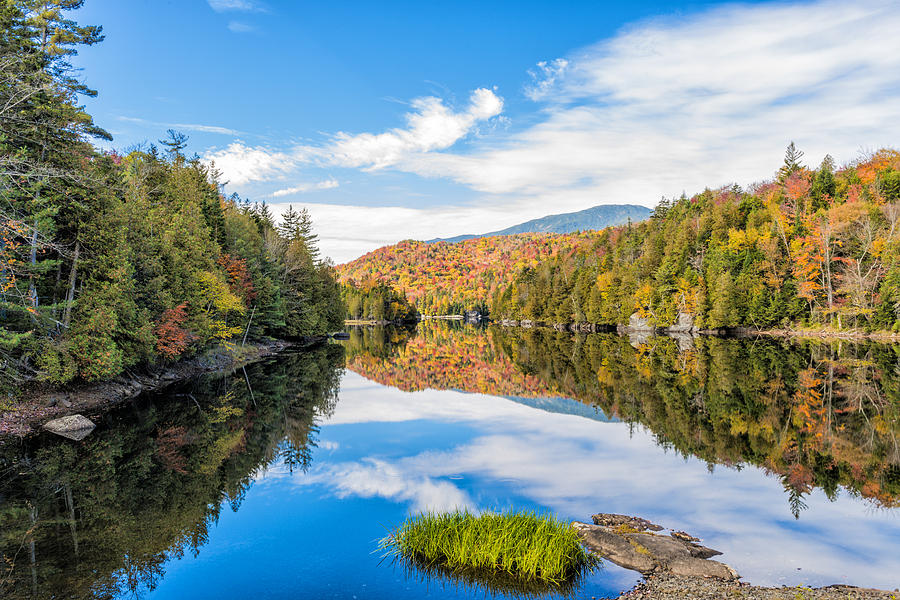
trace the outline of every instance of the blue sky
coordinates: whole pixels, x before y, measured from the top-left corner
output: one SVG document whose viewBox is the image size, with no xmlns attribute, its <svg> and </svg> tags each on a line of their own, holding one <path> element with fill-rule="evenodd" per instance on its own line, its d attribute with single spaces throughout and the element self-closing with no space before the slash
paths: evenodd
<svg viewBox="0 0 900 600">
<path fill-rule="evenodd" d="M 189 150 L 216 164 L 232 191 L 282 210 L 288 203 L 310 207 L 326 253 L 341 263 L 386 243 L 499 229 L 534 217 L 607 203 L 655 204 L 659 198 L 735 182 L 746 185 L 772 175 L 788 142 L 794 139 L 814 166 L 828 152 L 843 163 L 868 150 L 897 144 L 900 127 L 900 13 L 893 2 L 640 3 L 462 2 L 321 3 L 262 0 L 90 0 L 74 15 L 80 22 L 103 25 L 107 40 L 76 57 L 86 81 L 101 93 L 86 103 L 98 123 L 114 133 L 116 149 L 160 138 L 170 126 L 190 135 Z"/>
</svg>

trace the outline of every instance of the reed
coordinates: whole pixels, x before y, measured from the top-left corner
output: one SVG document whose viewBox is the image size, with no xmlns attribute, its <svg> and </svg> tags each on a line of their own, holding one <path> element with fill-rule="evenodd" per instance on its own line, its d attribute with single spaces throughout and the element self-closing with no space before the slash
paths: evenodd
<svg viewBox="0 0 900 600">
<path fill-rule="evenodd" d="M 584 549 L 571 525 L 548 515 L 538 515 L 532 512 L 483 513 L 476 515 L 467 511 L 456 511 L 448 513 L 424 513 L 411 517 L 379 543 L 385 555 L 403 558 L 427 567 L 438 566 L 452 570 L 485 571 L 504 573 L 526 580 L 542 581 L 560 585 L 579 577 L 599 566 L 599 560 Z"/>
</svg>

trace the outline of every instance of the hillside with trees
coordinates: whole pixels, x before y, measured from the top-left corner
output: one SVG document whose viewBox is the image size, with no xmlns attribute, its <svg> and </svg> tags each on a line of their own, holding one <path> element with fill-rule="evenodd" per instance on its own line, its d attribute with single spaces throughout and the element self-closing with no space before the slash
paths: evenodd
<svg viewBox="0 0 900 600">
<path fill-rule="evenodd" d="M 900 331 L 900 151 L 882 148 L 839 168 L 828 155 L 814 169 L 803 164 L 803 154 L 792 142 L 774 179 L 745 188 L 734 185 L 660 202 L 649 220 L 595 231 L 564 235 L 528 234 L 467 240 L 456 244 L 407 241 L 372 252 L 337 269 L 343 282 L 357 285 L 362 281 L 385 283 L 404 293 L 425 314 L 458 313 L 473 309 L 487 310 L 494 319 L 524 319 L 554 323 L 628 324 L 634 315 L 652 328 L 671 326 L 680 319 L 702 329 L 738 328 L 771 329 L 794 326 Z"/>
<path fill-rule="evenodd" d="M 557 256 L 572 253 L 576 248 L 589 243 L 593 234 L 581 232 L 563 235 L 535 233 L 473 239 L 455 243 L 441 242 L 431 243 L 408 240 L 373 251 L 353 261 L 336 267 L 341 283 L 365 289 L 384 284 L 406 295 L 421 313 L 434 315 L 458 314 L 468 309 L 487 311 L 489 299 L 504 282 L 512 281 L 522 269 L 533 268 Z"/>
<path fill-rule="evenodd" d="M 696 326 L 709 328 L 746 327 L 765 329 L 797 324 L 822 327 L 900 330 L 900 152 L 884 148 L 838 169 L 829 155 L 815 169 L 802 165 L 802 153 L 791 143 L 775 179 L 744 189 L 734 185 L 660 203 L 651 219 L 635 225 L 604 230 L 570 254 L 555 257 L 534 268 L 524 269 L 491 297 L 492 316 L 564 322 L 626 324 L 634 313 L 652 326 L 671 326 L 682 312 L 692 318 Z"/>
<path fill-rule="evenodd" d="M 331 265 L 318 257 L 308 213 L 290 210 L 278 226 L 266 207 L 226 196 L 214 169 L 184 154 L 186 136 L 170 130 L 168 139 L 124 154 L 98 151 L 90 139 L 112 139 L 79 104 L 80 98 L 97 94 L 76 78 L 76 70 L 67 62 L 79 46 L 96 44 L 104 38 L 100 27 L 78 25 L 64 13 L 82 3 L 59 1 L 39 3 L 17 0 L 0 5 L 0 304 L 0 388 L 9 395 L 36 381 L 60 385 L 75 379 L 93 381 L 110 378 L 135 364 L 175 360 L 213 343 L 259 336 L 291 337 L 326 331 L 338 326 L 344 314 Z"/>
</svg>

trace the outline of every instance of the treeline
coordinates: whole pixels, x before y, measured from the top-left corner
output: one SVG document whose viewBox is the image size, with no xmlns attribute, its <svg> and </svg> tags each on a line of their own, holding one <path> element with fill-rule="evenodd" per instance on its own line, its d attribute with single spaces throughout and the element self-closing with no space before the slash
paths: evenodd
<svg viewBox="0 0 900 600">
<path fill-rule="evenodd" d="M 418 320 L 418 312 L 414 306 L 410 304 L 405 294 L 385 284 L 370 281 L 364 284 L 357 284 L 351 281 L 341 286 L 341 296 L 345 306 L 347 319 L 356 320 L 367 320 L 397 322 L 409 322 Z"/>
<path fill-rule="evenodd" d="M 648 221 L 595 233 L 592 243 L 523 271 L 491 296 L 491 313 L 494 318 L 531 319 L 552 322 L 588 322 L 604 324 L 627 324 L 633 314 L 652 326 L 670 326 L 681 317 L 701 328 L 739 327 L 775 328 L 793 324 L 900 331 L 900 158 L 900 151 L 884 149 L 838 169 L 828 155 L 815 170 L 801 164 L 802 154 L 791 143 L 775 179 L 744 190 L 735 185 L 661 203 Z"/>
<path fill-rule="evenodd" d="M 441 242 L 431 243 L 408 240 L 378 249 L 337 268 L 342 283 L 363 282 L 382 283 L 402 292 L 420 313 L 427 315 L 463 314 L 466 310 L 477 310 L 483 314 L 487 313 L 489 299 L 498 287 L 512 280 L 523 268 L 534 267 L 555 256 L 568 253 L 592 239 L 592 233 L 553 234 L 527 233 L 523 234 L 472 239 L 456 243 Z"/>
<path fill-rule="evenodd" d="M 82 2 L 13 0 L 0 5 L 0 276 L 0 384 L 9 394 L 34 380 L 61 384 L 76 378 L 90 381 L 108 378 L 137 363 L 175 359 L 215 341 L 264 335 L 299 336 L 338 327 L 344 312 L 330 263 L 319 259 L 308 213 L 290 210 L 279 225 L 265 206 L 225 197 L 214 170 L 183 153 L 186 137 L 171 130 L 166 141 L 124 154 L 98 152 L 88 138 L 111 139 L 78 104 L 79 97 L 96 94 L 76 79 L 67 60 L 79 46 L 102 41 L 101 28 L 80 26 L 62 14 Z"/>
</svg>

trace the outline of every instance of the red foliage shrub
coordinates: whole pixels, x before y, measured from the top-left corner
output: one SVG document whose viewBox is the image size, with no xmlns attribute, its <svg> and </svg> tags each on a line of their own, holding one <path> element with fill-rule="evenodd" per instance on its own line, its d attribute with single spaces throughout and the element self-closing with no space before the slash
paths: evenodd
<svg viewBox="0 0 900 600">
<path fill-rule="evenodd" d="M 158 353 L 168 359 L 174 359 L 184 352 L 194 338 L 192 334 L 181 326 L 187 317 L 186 310 L 187 304 L 183 303 L 173 308 L 166 310 L 162 315 L 158 324 L 154 330 L 157 341 L 156 349 Z"/>
<path fill-rule="evenodd" d="M 229 286 L 233 292 L 243 298 L 248 305 L 257 296 L 245 259 L 240 259 L 227 254 L 222 254 L 219 258 L 217 262 L 227 273 Z"/>
</svg>

